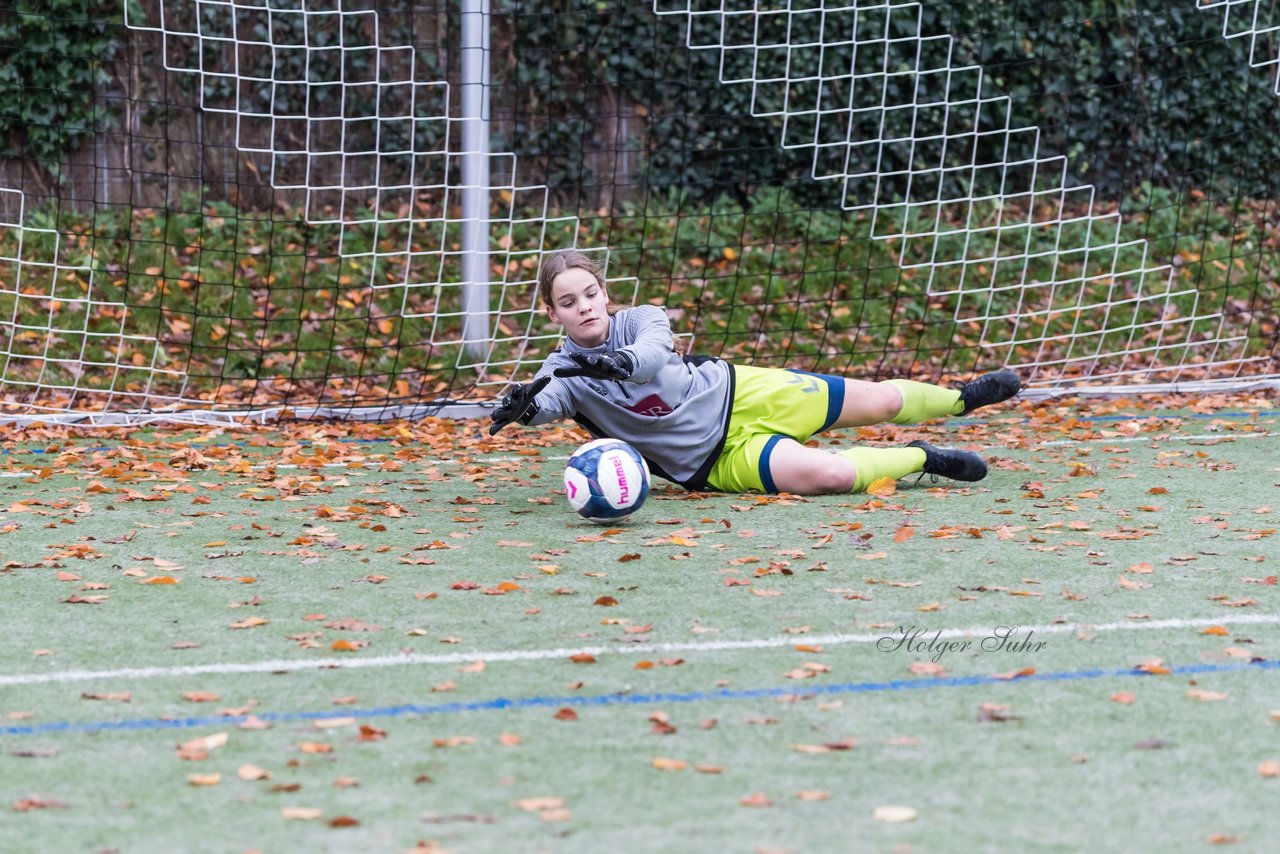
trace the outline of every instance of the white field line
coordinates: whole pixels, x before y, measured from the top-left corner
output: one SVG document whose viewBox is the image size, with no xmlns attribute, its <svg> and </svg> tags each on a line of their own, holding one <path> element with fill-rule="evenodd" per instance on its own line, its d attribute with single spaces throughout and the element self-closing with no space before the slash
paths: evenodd
<svg viewBox="0 0 1280 854">
<path fill-rule="evenodd" d="M 97 681 L 102 680 L 166 678 L 211 674 L 234 674 L 294 671 L 334 668 L 347 669 L 400 667 L 405 666 L 566 659 L 574 655 L 588 654 L 593 656 L 683 653 L 687 654 L 789 647 L 799 644 L 824 647 L 851 644 L 874 644 L 886 638 L 895 642 L 902 638 L 902 631 L 886 630 L 878 633 L 789 636 L 737 641 L 720 641 L 573 647 L 532 650 L 507 650 L 460 652 L 434 655 L 413 653 L 364 658 L 283 659 L 238 663 L 129 668 L 109 670 L 73 670 L 60 672 L 0 675 L 0 686 Z M 1068 623 L 1028 626 L 989 626 L 923 632 L 920 642 L 965 638 L 986 638 L 1010 628 L 1022 641 L 1036 635 L 1057 635 L 1073 633 L 1135 632 L 1200 628 L 1216 625 L 1259 625 L 1280 624 L 1280 615 L 1224 615 L 1219 617 L 1120 622 L 1100 624 Z"/>
<path fill-rule="evenodd" d="M 1132 437 L 1122 437 L 1056 440 L 1041 442 L 1025 449 L 1030 450 L 1043 447 L 1108 443 L 1119 443 L 1193 441 L 1215 440 L 1225 442 L 1237 439 L 1274 438 L 1274 434 L 1267 432 L 1256 432 L 1240 433 L 1223 433 L 1184 435 L 1180 434 L 1160 434 Z M 460 464 L 460 459 L 442 459 L 414 461 L 423 465 L 443 465 Z M 530 457 L 485 457 L 486 461 L 503 463 L 529 461 Z M 0 478 L 30 478 L 31 471 L 19 472 L 0 472 Z M 569 455 L 558 455 L 538 458 L 532 461 L 560 462 L 567 461 Z M 320 468 L 348 468 L 347 462 L 325 463 Z M 301 467 L 295 464 L 275 464 L 274 469 L 295 469 Z M 81 474 L 86 472 L 68 469 L 60 473 Z M 267 463 L 253 466 L 255 470 L 268 468 Z M 998 446 L 990 446 L 993 451 Z"/>
</svg>

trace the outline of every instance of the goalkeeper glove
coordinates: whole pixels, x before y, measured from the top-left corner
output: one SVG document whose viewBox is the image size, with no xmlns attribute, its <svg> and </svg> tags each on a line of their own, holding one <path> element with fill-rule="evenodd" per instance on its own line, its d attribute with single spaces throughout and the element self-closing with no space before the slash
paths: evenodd
<svg viewBox="0 0 1280 854">
<path fill-rule="evenodd" d="M 557 377 L 566 377 L 583 376 L 596 379 L 622 381 L 630 378 L 634 370 L 634 364 L 626 353 L 618 351 L 613 353 L 597 354 L 586 354 L 574 353 L 568 354 L 578 367 L 557 368 L 553 373 Z"/>
<path fill-rule="evenodd" d="M 551 376 L 543 376 L 526 385 L 517 384 L 511 392 L 502 398 L 498 407 L 490 414 L 493 422 L 489 430 L 489 435 L 494 435 L 508 425 L 516 421 L 527 424 L 539 410 L 535 400 L 536 395 L 551 381 Z"/>
</svg>

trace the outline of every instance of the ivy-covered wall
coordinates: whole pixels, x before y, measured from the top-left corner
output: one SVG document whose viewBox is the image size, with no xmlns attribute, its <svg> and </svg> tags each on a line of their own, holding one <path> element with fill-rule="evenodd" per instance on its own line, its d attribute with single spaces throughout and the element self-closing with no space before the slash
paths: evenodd
<svg viewBox="0 0 1280 854">
<path fill-rule="evenodd" d="M 980 65 L 985 71 L 984 97 L 1010 96 L 1013 126 L 1039 126 L 1041 154 L 1068 155 L 1073 178 L 1117 195 L 1144 182 L 1202 189 L 1229 184 L 1231 194 L 1260 194 L 1275 187 L 1280 139 L 1272 132 L 1279 103 L 1266 72 L 1249 69 L 1248 42 L 1222 38 L 1222 12 L 1198 10 L 1193 0 L 956 0 L 920 4 L 920 31 L 929 35 L 951 34 L 954 42 L 928 42 L 926 61 L 951 47 L 953 66 Z M 511 142 L 518 153 L 545 158 L 551 184 L 592 180 L 581 152 L 605 142 L 636 147 L 645 160 L 644 181 L 650 187 L 680 186 L 706 197 L 729 193 L 744 199 L 758 186 L 783 183 L 815 202 L 830 186 L 807 180 L 812 161 L 808 153 L 778 150 L 781 118 L 752 118 L 753 88 L 746 84 L 720 85 L 720 51 L 686 49 L 686 16 L 654 17 L 649 3 L 565 0 L 498 4 L 502 25 L 495 79 L 507 86 L 517 128 Z M 644 125 L 638 140 L 615 142 L 617 117 L 600 113 L 601 103 L 632 103 L 634 118 Z M 786 22 L 793 42 L 818 37 L 820 15 L 792 15 Z M 690 38 L 694 44 L 718 41 L 719 19 L 696 17 Z M 889 99 L 910 104 L 916 80 L 904 75 L 888 79 Z M 885 135 L 907 135 L 910 111 L 888 114 Z M 880 116 L 864 116 L 854 138 L 872 138 L 881 133 Z M 914 29 L 910 14 L 894 16 L 895 36 L 906 36 Z M 744 57 L 725 69 L 731 77 L 751 72 Z M 790 74 L 799 78 L 817 69 L 803 67 L 796 52 Z"/>
<path fill-rule="evenodd" d="M 0 6 L 0 101 L 0 156 L 26 158 L 53 172 L 58 162 L 83 144 L 98 129 L 103 128 L 114 110 L 101 95 L 100 88 L 108 79 L 103 65 L 111 61 L 122 47 L 120 4 L 115 0 L 92 2 L 85 0 L 18 0 Z"/>
<path fill-rule="evenodd" d="M 1039 155 L 1066 154 L 1072 176 L 1117 199 L 1146 182 L 1179 190 L 1218 190 L 1233 196 L 1270 194 L 1279 179 L 1280 135 L 1272 131 L 1280 105 L 1267 72 L 1249 69 L 1248 43 L 1223 39 L 1221 12 L 1198 10 L 1196 0 L 937 0 L 919 4 L 919 31 L 954 39 L 927 41 L 923 62 L 934 62 L 949 48 L 952 66 L 979 65 L 985 70 L 983 97 L 1010 96 L 1013 126 L 1040 127 Z M 686 48 L 720 38 L 716 16 L 697 16 L 689 35 L 686 15 L 655 16 L 651 3 L 631 0 L 493 0 L 493 150 L 517 152 L 524 180 L 551 184 L 558 204 L 579 208 L 676 189 L 697 200 L 725 197 L 745 203 L 760 187 L 779 186 L 816 207 L 838 204 L 839 183 L 812 181 L 810 152 L 780 148 L 782 118 L 753 116 L 753 86 L 720 84 L 721 52 Z M 122 158 L 121 169 L 182 173 L 216 187 L 246 187 L 262 180 L 262 163 L 226 176 L 208 173 L 244 166 L 233 152 L 185 163 L 168 140 L 165 122 L 200 121 L 193 77 L 161 70 L 158 41 L 124 29 L 121 0 L 17 0 L 0 9 L 0 153 L 61 181 L 61 166 L 98 133 L 132 122 L 125 132 L 146 138 Z M 419 73 L 458 79 L 458 3 L 399 0 L 345 0 L 343 8 L 377 8 L 382 44 L 414 44 Z M 274 97 L 269 84 L 219 92 L 227 78 L 210 77 L 205 102 L 259 109 Z M 911 111 L 855 117 L 855 139 L 908 134 Z M 817 37 L 822 16 L 798 14 L 763 25 L 761 38 L 781 37 L 768 27 L 790 26 L 792 40 Z M 888 78 L 889 100 L 910 101 L 916 80 L 905 74 Z M 305 16 L 276 13 L 272 25 L 298 40 Z M 332 90 L 316 86 L 310 96 L 316 109 L 334 111 Z M 912 14 L 895 14 L 893 35 L 906 36 L 916 29 Z M 313 80 L 333 74 L 322 67 L 332 51 L 311 56 Z M 331 31 L 310 35 L 342 44 L 360 34 Z M 725 65 L 729 75 L 747 74 L 745 54 Z M 305 52 L 284 52 L 275 59 L 303 67 Z M 813 72 L 796 53 L 790 73 L 798 78 Z M 1031 137 L 1017 136 L 1013 156 L 1030 154 Z M 349 133 L 376 133 L 371 123 L 350 122 Z M 242 193 L 239 204 L 263 204 L 264 194 Z M 137 9 L 157 7 L 162 0 L 131 0 Z M 787 128 L 792 137 L 806 132 L 802 119 Z M 200 145 L 228 148 L 210 133 Z M 838 51 L 826 51 L 824 63 L 843 62 Z M 270 63 L 270 52 L 257 51 L 255 61 Z M 225 7 L 210 7 L 202 15 L 221 14 Z M 274 0 L 275 10 L 298 5 Z M 795 97 L 810 96 L 798 83 Z"/>
</svg>

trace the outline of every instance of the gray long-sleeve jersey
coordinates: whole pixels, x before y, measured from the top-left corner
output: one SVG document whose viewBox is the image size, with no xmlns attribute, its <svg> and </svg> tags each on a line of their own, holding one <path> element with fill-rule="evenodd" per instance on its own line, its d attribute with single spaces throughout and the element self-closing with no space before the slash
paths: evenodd
<svg viewBox="0 0 1280 854">
<path fill-rule="evenodd" d="M 571 418 L 595 437 L 611 437 L 631 443 L 645 458 L 654 473 L 694 490 L 705 488 L 707 474 L 722 450 L 733 400 L 733 370 L 728 363 L 709 357 L 683 357 L 674 352 L 670 323 L 663 309 L 645 305 L 619 311 L 611 317 L 607 342 L 598 348 L 581 348 L 571 340 L 549 355 L 536 376 L 551 375 L 556 368 L 576 366 L 567 353 L 625 352 L 635 366 L 631 379 L 621 382 L 578 377 L 553 378 L 535 399 L 539 410 L 529 423 L 538 425 L 559 418 Z"/>
</svg>

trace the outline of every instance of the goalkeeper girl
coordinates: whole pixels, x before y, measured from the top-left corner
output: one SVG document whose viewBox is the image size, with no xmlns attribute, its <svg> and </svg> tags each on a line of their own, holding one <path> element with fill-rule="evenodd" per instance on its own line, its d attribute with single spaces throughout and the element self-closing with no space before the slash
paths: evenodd
<svg viewBox="0 0 1280 854">
<path fill-rule="evenodd" d="M 954 390 L 907 380 L 868 382 L 812 373 L 734 365 L 716 358 L 675 354 L 670 323 L 663 309 L 647 304 L 610 313 L 606 284 L 596 264 L 582 252 L 567 250 L 544 257 L 537 284 L 548 318 L 564 326 L 565 346 L 551 353 L 530 384 L 516 386 L 492 413 L 491 435 L 515 421 L 529 426 L 571 417 L 594 437 L 611 437 L 633 444 L 654 472 L 691 490 L 809 494 L 858 492 L 882 477 L 895 479 L 920 472 L 972 483 L 988 473 L 985 461 L 972 452 L 937 448 L 920 440 L 898 448 L 857 447 L 833 452 L 804 446 L 809 437 L 824 431 L 887 422 L 904 425 L 936 417 L 967 414 L 977 408 L 1009 399 L 1020 390 L 1020 378 L 1011 371 L 992 372 Z"/>
</svg>

